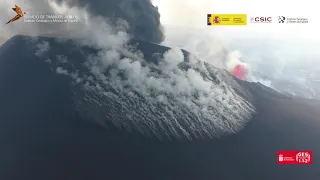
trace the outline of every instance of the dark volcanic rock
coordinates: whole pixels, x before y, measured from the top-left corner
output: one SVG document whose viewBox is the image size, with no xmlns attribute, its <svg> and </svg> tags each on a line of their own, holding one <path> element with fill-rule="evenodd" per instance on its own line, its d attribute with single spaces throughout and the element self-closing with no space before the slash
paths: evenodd
<svg viewBox="0 0 320 180">
<path fill-rule="evenodd" d="M 137 133 L 127 133 L 111 126 L 107 129 L 95 123 L 89 119 L 83 119 L 75 109 L 71 80 L 52 71 L 43 58 L 36 57 L 34 53 L 37 49 L 31 41 L 23 39 L 27 37 L 16 36 L 5 43 L 0 49 L 0 160 L 0 180 L 32 180 L 39 179 L 43 180 L 58 179 L 71 180 L 116 179 L 174 180 L 178 179 L 203 180 L 221 179 L 225 180 L 244 179 L 264 180 L 277 179 L 316 180 L 320 178 L 320 145 L 319 141 L 320 135 L 320 114 L 318 101 L 291 98 L 282 95 L 260 84 L 242 82 L 239 84 L 252 94 L 251 101 L 255 105 L 257 113 L 253 117 L 251 121 L 240 133 L 217 140 L 208 140 L 185 142 L 162 142 L 154 138 L 147 138 Z M 308 149 L 314 152 L 314 165 L 276 165 L 276 151 L 285 149 Z M 167 48 L 144 42 L 140 42 L 140 50 L 151 59 L 152 51 L 163 53 Z M 72 52 L 72 42 L 51 49 L 50 53 L 65 51 Z M 77 57 L 79 62 L 83 61 L 80 54 L 75 53 L 72 57 Z M 35 41 L 44 40 L 50 42 L 55 40 L 48 38 L 41 38 Z"/>
</svg>

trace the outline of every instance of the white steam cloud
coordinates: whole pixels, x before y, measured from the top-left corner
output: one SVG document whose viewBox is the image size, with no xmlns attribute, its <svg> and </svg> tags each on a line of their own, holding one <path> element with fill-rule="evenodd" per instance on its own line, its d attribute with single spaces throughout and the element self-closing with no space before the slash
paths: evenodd
<svg viewBox="0 0 320 180">
<path fill-rule="evenodd" d="M 50 48 L 49 43 L 45 41 L 44 41 L 36 46 L 38 47 L 38 48 L 35 54 L 36 56 L 40 56 L 40 57 L 44 54 L 48 52 Z"/>
<path fill-rule="evenodd" d="M 227 65 L 227 70 L 230 72 L 234 69 L 236 65 L 242 64 L 242 65 L 246 66 L 248 65 L 240 61 L 241 55 L 242 54 L 238 51 L 234 51 L 228 54 L 226 64 L 227 62 L 226 67 Z"/>
<path fill-rule="evenodd" d="M 127 44 L 131 37 L 125 31 L 128 23 L 119 21 L 118 27 L 111 27 L 106 20 L 98 17 L 93 17 L 82 9 L 73 8 L 68 10 L 86 19 L 81 28 L 71 30 L 84 38 L 80 43 L 84 45 L 89 45 L 100 49 L 99 53 L 90 55 L 84 65 L 90 71 L 89 75 L 78 71 L 70 71 L 61 67 L 56 67 L 56 73 L 65 74 L 72 78 L 77 83 L 83 86 L 83 91 L 77 91 L 75 96 L 81 96 L 81 98 L 75 98 L 78 110 L 102 125 L 106 125 L 106 122 L 110 122 L 122 129 L 138 131 L 147 136 L 155 136 L 161 139 L 187 139 L 218 138 L 223 135 L 239 132 L 249 120 L 254 110 L 251 104 L 233 90 L 232 86 L 236 85 L 236 81 L 229 77 L 229 84 L 224 82 L 225 75 L 223 70 L 217 69 L 209 64 L 190 57 L 190 62 L 184 63 L 185 56 L 179 48 L 169 49 L 157 63 L 146 62 L 142 53 Z M 54 4 L 55 9 L 63 10 L 60 5 Z M 61 55 L 56 60 L 61 62 Z"/>
</svg>

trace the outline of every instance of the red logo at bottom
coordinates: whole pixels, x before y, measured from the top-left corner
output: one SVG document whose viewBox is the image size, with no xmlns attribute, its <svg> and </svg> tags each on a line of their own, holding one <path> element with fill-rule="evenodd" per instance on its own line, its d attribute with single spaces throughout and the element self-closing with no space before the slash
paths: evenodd
<svg viewBox="0 0 320 180">
<path fill-rule="evenodd" d="M 278 151 L 277 156 L 277 163 L 280 164 L 312 164 L 312 151 L 308 150 L 302 150 L 298 151 Z"/>
</svg>

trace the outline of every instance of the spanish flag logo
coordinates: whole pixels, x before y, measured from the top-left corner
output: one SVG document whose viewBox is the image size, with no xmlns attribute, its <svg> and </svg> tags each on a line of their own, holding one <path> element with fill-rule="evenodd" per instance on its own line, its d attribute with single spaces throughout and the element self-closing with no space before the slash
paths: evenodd
<svg viewBox="0 0 320 180">
<path fill-rule="evenodd" d="M 247 25 L 247 15 L 245 14 L 208 14 L 207 17 L 207 25 L 210 26 L 243 26 Z"/>
</svg>

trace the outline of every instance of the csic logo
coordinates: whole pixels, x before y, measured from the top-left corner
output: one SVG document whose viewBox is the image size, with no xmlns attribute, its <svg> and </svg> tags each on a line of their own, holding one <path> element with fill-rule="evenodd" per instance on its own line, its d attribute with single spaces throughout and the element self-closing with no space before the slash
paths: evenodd
<svg viewBox="0 0 320 180">
<path fill-rule="evenodd" d="M 251 17 L 251 22 L 254 23 L 272 23 L 272 17 Z"/>
</svg>

